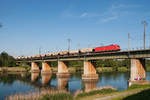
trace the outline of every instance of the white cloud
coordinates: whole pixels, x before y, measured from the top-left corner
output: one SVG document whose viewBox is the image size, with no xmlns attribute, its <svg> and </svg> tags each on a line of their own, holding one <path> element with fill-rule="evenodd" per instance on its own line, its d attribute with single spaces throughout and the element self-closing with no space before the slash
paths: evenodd
<svg viewBox="0 0 150 100">
<path fill-rule="evenodd" d="M 105 11 L 102 12 L 104 13 L 100 12 L 87 12 L 89 11 L 80 13 L 75 12 L 77 13 L 71 11 L 70 9 L 63 11 L 61 15 L 62 17 L 77 18 L 95 18 L 95 21 L 96 19 L 98 23 L 101 22 L 103 23 L 111 21 L 116 20 L 122 17 L 128 16 L 128 15 L 133 13 L 129 8 L 133 9 L 134 8 L 142 7 L 141 5 L 137 5 L 123 4 L 113 4 Z"/>
<path fill-rule="evenodd" d="M 85 12 L 83 13 L 82 13 L 80 17 L 85 17 L 89 14 Z"/>
<path fill-rule="evenodd" d="M 110 8 L 103 14 L 103 18 L 99 20 L 101 21 L 99 22 L 106 23 L 104 22 L 109 22 L 115 20 L 116 20 L 124 16 L 126 16 L 130 14 L 131 14 L 129 10 L 127 9 L 129 8 L 133 8 L 142 7 L 139 5 L 132 5 L 118 4 L 112 4 Z"/>
<path fill-rule="evenodd" d="M 112 4 L 111 9 L 110 7 L 111 10 L 118 9 L 123 9 L 134 8 L 138 8 L 143 6 L 140 5 L 129 5 L 125 4 L 127 5 L 123 4 Z"/>
<path fill-rule="evenodd" d="M 112 17 L 107 17 L 100 20 L 102 22 L 109 22 L 115 20 L 119 18 L 118 16 L 110 16 Z"/>
</svg>

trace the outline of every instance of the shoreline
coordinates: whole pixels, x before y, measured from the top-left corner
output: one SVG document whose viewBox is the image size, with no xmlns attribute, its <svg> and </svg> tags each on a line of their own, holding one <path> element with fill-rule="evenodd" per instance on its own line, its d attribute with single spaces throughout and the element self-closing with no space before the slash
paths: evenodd
<svg viewBox="0 0 150 100">
<path fill-rule="evenodd" d="M 128 68 L 124 67 L 118 67 L 117 70 L 114 70 L 113 67 L 97 67 L 96 69 L 97 73 L 108 72 L 130 72 L 130 70 Z M 29 72 L 31 68 L 32 67 L 0 67 L 0 72 Z M 70 73 L 83 72 L 83 67 L 68 67 L 68 69 Z M 53 73 L 57 73 L 58 68 L 56 67 L 51 67 Z M 148 72 L 150 72 L 150 70 L 145 71 Z"/>
</svg>

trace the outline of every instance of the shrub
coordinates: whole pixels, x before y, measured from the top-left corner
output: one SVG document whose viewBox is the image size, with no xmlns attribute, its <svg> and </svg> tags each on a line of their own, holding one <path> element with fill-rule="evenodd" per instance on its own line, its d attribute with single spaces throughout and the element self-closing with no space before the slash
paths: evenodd
<svg viewBox="0 0 150 100">
<path fill-rule="evenodd" d="M 59 93 L 55 94 L 48 94 L 39 99 L 40 100 L 73 100 L 73 98 L 71 94 L 67 93 Z"/>
</svg>

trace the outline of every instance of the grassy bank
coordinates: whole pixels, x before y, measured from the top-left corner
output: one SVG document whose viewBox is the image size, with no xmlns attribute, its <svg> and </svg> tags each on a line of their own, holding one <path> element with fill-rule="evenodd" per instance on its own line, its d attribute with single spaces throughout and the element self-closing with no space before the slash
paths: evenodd
<svg viewBox="0 0 150 100">
<path fill-rule="evenodd" d="M 117 67 L 117 69 L 115 69 L 112 67 L 98 67 L 97 66 L 96 71 L 100 73 L 101 72 L 126 72 L 131 71 L 126 67 Z M 0 67 L 0 72 L 3 71 L 7 71 L 10 72 L 8 71 L 13 72 L 14 71 L 15 72 L 30 71 L 31 67 L 29 66 L 19 66 L 17 67 Z M 83 67 L 68 67 L 68 69 L 70 73 L 83 72 Z M 57 73 L 58 69 L 57 67 L 51 67 L 52 71 L 52 72 Z M 146 67 L 148 68 L 145 70 L 150 71 L 150 67 Z"/>
<path fill-rule="evenodd" d="M 150 92 L 150 89 L 145 89 L 147 90 L 144 90 L 138 93 L 131 95 L 130 95 L 126 97 L 121 97 L 113 99 L 114 100 L 150 100 L 150 94 L 149 96 Z"/>
<path fill-rule="evenodd" d="M 98 95 L 103 95 L 113 93 L 117 91 L 116 89 L 104 87 L 105 88 L 100 88 L 102 89 L 98 88 L 97 90 L 92 90 L 88 92 L 79 91 L 81 92 L 76 91 L 78 92 L 77 95 L 72 95 L 71 93 L 63 91 L 57 91 L 56 89 L 52 90 L 53 89 L 47 89 L 46 91 L 46 89 L 38 91 L 39 92 L 32 92 L 25 94 L 17 94 L 6 97 L 7 100 L 17 100 L 15 99 L 20 100 L 86 100 L 84 99 L 90 96 L 91 99 L 91 96 Z M 88 100 L 92 100 L 90 99 L 85 99 Z"/>
<path fill-rule="evenodd" d="M 127 72 L 130 70 L 126 67 L 118 67 L 117 70 L 113 70 L 115 69 L 112 67 L 100 67 L 96 68 L 96 71 L 100 73 L 101 72 L 117 72 L 115 71 L 120 72 Z M 83 67 L 68 67 L 69 72 L 73 73 L 78 72 L 83 72 Z M 52 71 L 55 72 L 57 72 L 58 68 L 57 70 L 57 67 L 52 67 Z"/>
<path fill-rule="evenodd" d="M 26 72 L 28 70 L 24 67 L 0 67 L 0 72 Z"/>
<path fill-rule="evenodd" d="M 37 100 L 73 100 L 73 96 L 71 94 L 67 93 L 59 93 L 55 94 L 47 94 Z"/>
<path fill-rule="evenodd" d="M 134 85 L 130 87 L 129 86 L 128 90 L 123 91 L 119 93 L 118 94 L 118 95 L 122 93 L 129 93 L 126 95 L 122 95 L 112 99 L 110 100 L 150 100 L 150 94 L 149 96 L 150 92 L 150 85 Z"/>
<path fill-rule="evenodd" d="M 70 93 L 63 91 L 58 91 L 54 89 L 55 90 L 50 89 L 42 91 L 42 90 L 36 93 L 21 94 L 13 96 L 10 96 L 6 99 L 11 100 L 13 100 L 10 98 L 13 98 L 15 100 L 16 97 L 19 100 L 50 100 L 96 100 L 94 99 L 103 100 L 145 100 L 144 98 L 146 97 L 146 100 L 148 100 L 150 99 L 150 85 L 134 85 L 124 91 L 117 91 L 116 89 L 110 88 L 97 88 L 97 89 L 86 92 L 80 91 L 75 91 L 77 92 L 73 95 Z"/>
<path fill-rule="evenodd" d="M 73 97 L 72 95 L 68 93 L 64 93 L 52 94 L 47 94 L 37 100 L 85 100 L 86 97 L 86 100 L 90 100 L 92 98 L 88 99 L 87 98 L 87 97 L 97 95 L 103 95 L 116 92 L 118 90 L 108 89 L 103 89 L 101 90 L 95 90 L 88 92 L 84 92 L 80 93 L 76 96 Z"/>
<path fill-rule="evenodd" d="M 102 94 L 99 90 L 99 92 L 92 91 L 88 93 L 80 94 L 78 95 L 80 96 L 76 96 L 78 97 L 74 99 L 77 100 L 96 100 L 94 99 L 101 100 L 150 100 L 150 85 L 135 85 L 131 86 L 131 87 L 124 91 L 112 91 L 106 90 L 106 91 L 104 90 Z"/>
<path fill-rule="evenodd" d="M 115 69 L 112 67 L 98 67 L 97 66 L 96 71 L 100 73 L 101 72 L 128 72 L 130 70 L 126 67 L 119 67 L 116 69 Z M 83 71 L 83 67 L 68 67 L 70 73 L 71 72 L 82 72 Z"/>
</svg>

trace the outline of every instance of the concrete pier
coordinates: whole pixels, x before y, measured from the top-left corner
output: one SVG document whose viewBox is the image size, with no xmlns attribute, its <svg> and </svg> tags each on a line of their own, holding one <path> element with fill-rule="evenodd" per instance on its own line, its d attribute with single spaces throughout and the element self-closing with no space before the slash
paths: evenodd
<svg viewBox="0 0 150 100">
<path fill-rule="evenodd" d="M 144 78 L 145 80 L 146 76 L 145 65 L 145 59 L 131 59 L 131 64 L 130 68 L 131 70 L 130 75 L 130 79 L 131 81 L 138 80 L 140 79 L 138 78 L 142 78 L 143 79 Z"/>
<path fill-rule="evenodd" d="M 67 63 L 62 61 L 58 61 L 58 71 L 57 76 L 63 76 L 61 75 L 65 76 L 63 75 L 69 76 L 70 75 L 67 67 Z"/>
<path fill-rule="evenodd" d="M 85 60 L 84 63 L 84 74 L 82 76 L 83 81 L 84 80 L 88 79 L 86 80 L 91 79 L 98 79 L 98 74 L 96 74 L 96 70 L 93 64 L 89 61 Z"/>
<path fill-rule="evenodd" d="M 38 66 L 36 62 L 32 62 L 31 64 L 31 68 L 30 72 L 33 72 L 31 73 L 36 72 L 34 73 L 40 72 L 39 66 Z"/>
<path fill-rule="evenodd" d="M 128 83 L 128 85 L 129 87 L 134 84 L 142 85 L 149 84 L 149 81 L 144 79 L 146 79 L 145 63 L 145 59 L 131 59 L 131 63 L 130 70 L 131 68 L 130 73 L 130 79 Z"/>
<path fill-rule="evenodd" d="M 42 67 L 41 74 L 47 74 L 52 73 L 51 69 L 50 64 L 49 64 L 46 62 L 42 62 Z"/>
</svg>

